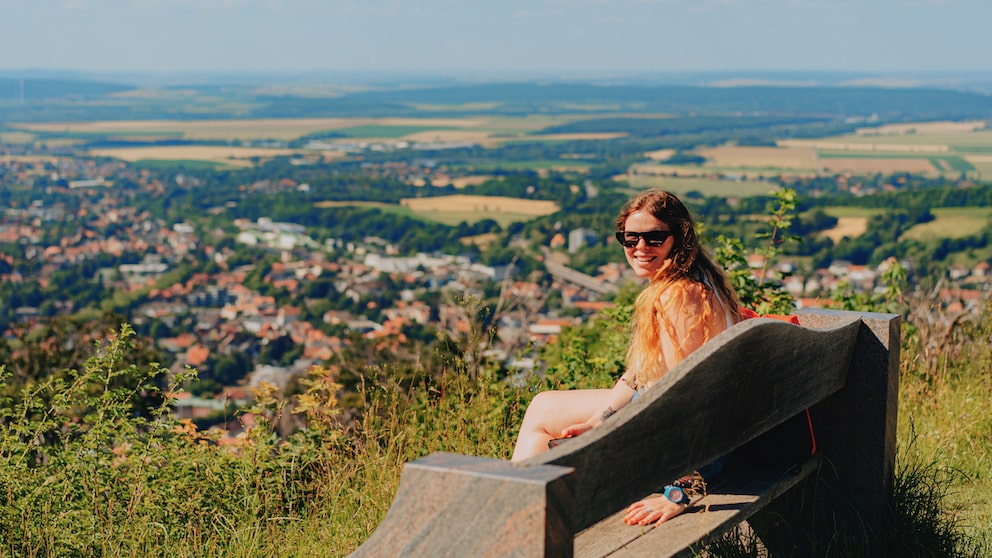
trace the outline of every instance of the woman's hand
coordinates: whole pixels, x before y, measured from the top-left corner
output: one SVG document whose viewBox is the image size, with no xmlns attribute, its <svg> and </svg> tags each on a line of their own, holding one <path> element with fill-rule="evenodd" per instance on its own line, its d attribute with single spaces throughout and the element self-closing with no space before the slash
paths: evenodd
<svg viewBox="0 0 992 558">
<path fill-rule="evenodd" d="M 565 438 L 569 438 L 577 436 L 592 429 L 594 426 L 586 422 L 571 425 L 562 430 L 560 437 Z"/>
<path fill-rule="evenodd" d="M 685 504 L 677 504 L 662 496 L 655 496 L 643 499 L 631 505 L 628 509 L 623 519 L 626 524 L 633 525 L 641 525 L 660 524 L 681 514 L 689 506 Z"/>
</svg>

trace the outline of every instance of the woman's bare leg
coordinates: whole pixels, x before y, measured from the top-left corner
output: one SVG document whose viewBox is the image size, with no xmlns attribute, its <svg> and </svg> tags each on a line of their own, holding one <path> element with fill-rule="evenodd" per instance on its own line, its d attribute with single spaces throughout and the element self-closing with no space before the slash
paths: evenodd
<svg viewBox="0 0 992 558">
<path fill-rule="evenodd" d="M 526 410 L 512 458 L 513 461 L 519 461 L 548 450 L 547 444 L 550 439 L 560 437 L 562 430 L 569 426 L 587 421 L 596 413 L 607 406 L 611 393 L 610 389 L 582 389 L 562 391 L 545 391 L 536 395 Z"/>
</svg>

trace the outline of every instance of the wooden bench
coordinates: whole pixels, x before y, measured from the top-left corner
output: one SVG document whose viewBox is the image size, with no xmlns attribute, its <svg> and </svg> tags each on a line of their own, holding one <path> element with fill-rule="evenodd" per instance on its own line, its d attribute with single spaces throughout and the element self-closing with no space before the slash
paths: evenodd
<svg viewBox="0 0 992 558">
<path fill-rule="evenodd" d="M 798 312 L 802 327 L 771 319 L 749 319 L 727 330 L 670 371 L 660 382 L 596 429 L 523 463 L 443 453 L 433 454 L 406 464 L 394 502 L 377 531 L 351 556 L 689 556 L 746 519 L 772 554 L 800 555 L 839 529 L 853 528 L 864 537 L 864 548 L 883 550 L 894 467 L 900 320 L 898 315 L 812 310 Z M 815 425 L 817 456 L 791 467 L 728 465 L 704 499 L 676 518 L 658 527 L 627 526 L 619 520 L 627 506 L 675 479 L 749 443 L 809 408 Z"/>
</svg>

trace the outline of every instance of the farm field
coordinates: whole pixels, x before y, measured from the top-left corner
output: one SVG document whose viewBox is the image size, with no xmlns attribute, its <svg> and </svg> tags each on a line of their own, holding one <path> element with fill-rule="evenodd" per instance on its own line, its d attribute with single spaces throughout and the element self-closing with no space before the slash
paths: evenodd
<svg viewBox="0 0 992 558">
<path fill-rule="evenodd" d="M 188 161 L 212 163 L 219 165 L 241 167 L 252 166 L 258 161 L 271 159 L 280 156 L 287 156 L 297 154 L 298 150 L 219 146 L 202 145 L 204 146 L 189 145 L 185 146 L 157 146 L 99 149 L 93 150 L 89 153 L 95 156 L 114 158 L 130 162 L 153 161 Z"/>
<path fill-rule="evenodd" d="M 555 202 L 542 200 L 533 200 L 496 196 L 453 195 L 449 196 L 422 198 L 409 198 L 401 200 L 401 205 L 419 217 L 450 225 L 456 225 L 462 222 L 472 223 L 486 219 L 492 219 L 503 226 L 516 222 L 527 221 L 539 216 L 547 215 L 558 211 L 559 207 Z"/>
<path fill-rule="evenodd" d="M 830 173 L 839 173 L 848 172 L 856 174 L 882 174 L 907 173 L 929 175 L 936 175 L 944 171 L 937 168 L 929 159 L 921 158 L 893 158 L 880 156 L 873 157 L 825 156 L 820 158 L 820 170 Z"/>
<path fill-rule="evenodd" d="M 536 134 L 545 128 L 566 123 L 575 118 L 553 116 L 493 117 L 482 116 L 467 118 L 332 118 L 296 119 L 95 121 L 87 122 L 54 122 L 10 124 L 5 136 L 20 143 L 37 142 L 51 146 L 81 144 L 94 141 L 145 143 L 141 145 L 93 149 L 92 155 L 112 157 L 128 161 L 199 161 L 236 166 L 250 165 L 252 159 L 294 154 L 340 157 L 334 145 L 353 145 L 357 143 L 415 144 L 419 143 L 470 144 L 491 148 L 512 141 L 545 142 L 613 139 L 623 134 L 588 133 L 584 134 Z M 291 142 L 309 137 L 318 138 L 326 148 L 279 151 L 263 145 L 241 147 L 237 144 L 256 144 L 260 142 Z M 588 168 L 589 164 L 571 161 L 516 161 L 518 168 L 573 168 L 577 170 Z M 188 142 L 212 142 L 214 145 L 154 145 L 158 142 L 178 140 Z M 229 144 L 217 146 L 217 141 Z"/>
<path fill-rule="evenodd" d="M 558 211 L 559 207 L 555 202 L 542 200 L 531 200 L 509 197 L 463 195 L 459 195 L 402 199 L 399 205 L 376 202 L 319 202 L 316 207 L 373 207 L 392 213 L 454 226 L 464 222 L 473 223 L 486 219 L 493 219 L 503 228 L 515 222 L 528 221 L 536 217 L 550 214 Z"/>
<path fill-rule="evenodd" d="M 707 167 L 747 169 L 785 169 L 814 171 L 817 167 L 817 153 L 815 149 L 804 147 L 775 147 L 721 146 L 721 147 L 701 149 L 696 152 L 707 159 Z"/>
<path fill-rule="evenodd" d="M 494 139 L 527 139 L 531 141 L 542 141 L 546 136 L 529 136 L 534 132 L 571 121 L 568 117 L 508 117 L 494 116 L 462 118 L 347 118 L 208 120 L 147 120 L 70 122 L 12 123 L 7 126 L 23 137 L 27 134 L 83 138 L 110 137 L 117 139 L 149 140 L 157 137 L 198 141 L 272 140 L 291 141 L 305 136 L 323 133 L 345 136 L 348 140 L 359 139 L 415 139 L 426 132 L 433 132 L 446 139 L 460 137 L 460 133 L 468 132 Z M 564 136 L 552 136 L 548 139 L 568 139 Z M 603 134 L 585 134 L 591 137 L 603 137 Z"/>
<path fill-rule="evenodd" d="M 784 147 L 809 147 L 817 150 L 822 168 L 834 172 L 874 173 L 903 172 L 931 174 L 950 173 L 956 175 L 963 173 L 977 179 L 992 179 L 992 130 L 985 121 L 967 122 L 941 122 L 911 123 L 859 129 L 856 133 L 814 140 L 783 140 L 777 144 Z"/>
<path fill-rule="evenodd" d="M 699 149 L 693 152 L 707 160 L 702 165 L 685 165 L 665 164 L 665 160 L 675 153 L 671 149 L 645 152 L 644 157 L 654 162 L 631 164 L 628 174 L 646 175 L 657 174 L 676 176 L 736 175 L 750 178 L 785 175 L 828 173 L 876 174 L 915 173 L 936 176 L 944 174 L 956 177 L 962 174 L 981 180 L 992 179 L 992 130 L 986 122 L 940 122 L 912 123 L 860 129 L 855 133 L 825 138 L 780 140 L 775 147 L 762 147 L 729 145 Z"/>
</svg>

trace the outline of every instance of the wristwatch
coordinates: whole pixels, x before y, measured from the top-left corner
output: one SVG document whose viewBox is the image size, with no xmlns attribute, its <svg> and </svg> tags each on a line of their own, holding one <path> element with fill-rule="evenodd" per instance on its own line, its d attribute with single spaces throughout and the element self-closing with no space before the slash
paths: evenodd
<svg viewBox="0 0 992 558">
<path fill-rule="evenodd" d="M 664 488 L 664 496 L 670 501 L 676 504 L 683 504 L 687 506 L 690 504 L 690 499 L 686 494 L 682 488 L 673 485 L 669 485 Z"/>
</svg>

